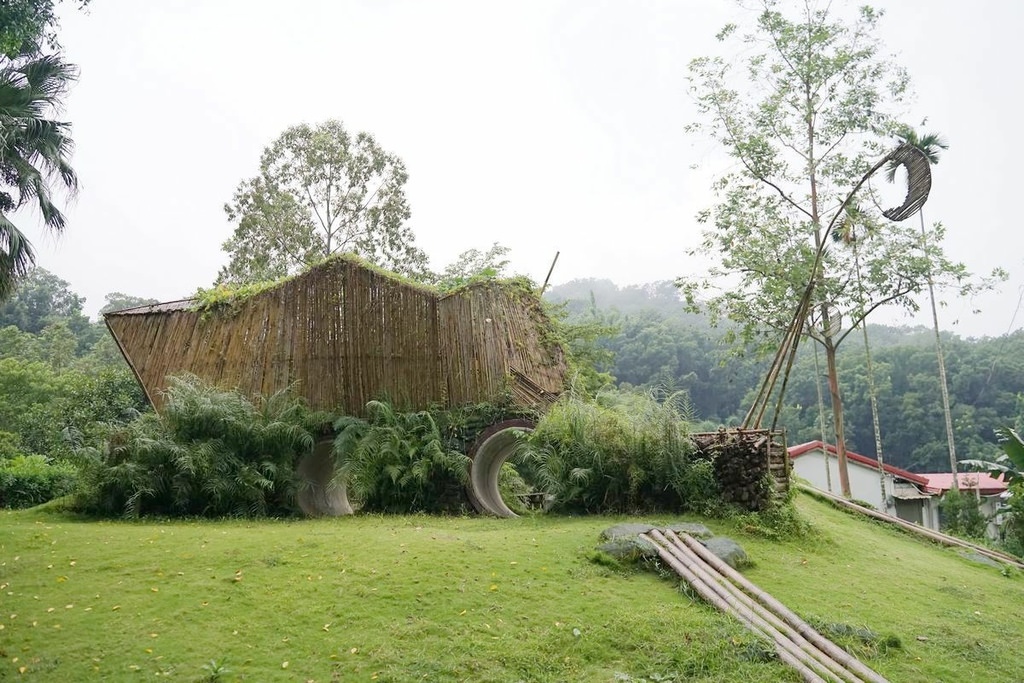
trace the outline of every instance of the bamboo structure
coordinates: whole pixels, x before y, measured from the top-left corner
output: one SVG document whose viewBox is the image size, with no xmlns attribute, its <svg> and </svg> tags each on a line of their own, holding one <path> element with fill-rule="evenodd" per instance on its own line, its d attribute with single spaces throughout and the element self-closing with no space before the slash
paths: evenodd
<svg viewBox="0 0 1024 683">
<path fill-rule="evenodd" d="M 522 284 L 488 281 L 472 284 L 448 295 L 392 277 L 350 256 L 336 257 L 278 285 L 235 302 L 205 310 L 193 298 L 105 314 L 105 322 L 152 404 L 160 410 L 169 375 L 189 372 L 217 386 L 235 388 L 249 396 L 269 395 L 290 386 L 314 408 L 361 414 L 368 401 L 386 397 L 403 410 L 509 399 L 523 407 L 542 406 L 554 400 L 562 390 L 566 370 L 561 347 L 547 340 L 548 321 L 535 294 Z"/>
<path fill-rule="evenodd" d="M 799 672 L 804 681 L 811 683 L 827 682 L 852 683 L 886 683 L 886 679 L 819 633 L 769 594 L 759 588 L 710 552 L 686 533 L 679 536 L 670 530 L 663 532 L 654 530 L 641 536 L 655 547 L 660 558 L 682 578 L 688 582 L 701 597 L 720 610 L 735 617 L 754 633 L 772 642 L 781 660 Z"/>
</svg>

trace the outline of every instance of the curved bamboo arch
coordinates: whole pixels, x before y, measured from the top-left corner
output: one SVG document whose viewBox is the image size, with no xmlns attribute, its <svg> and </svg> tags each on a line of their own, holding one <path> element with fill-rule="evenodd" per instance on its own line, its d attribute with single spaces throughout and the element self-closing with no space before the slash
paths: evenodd
<svg viewBox="0 0 1024 683">
<path fill-rule="evenodd" d="M 908 187 L 906 196 L 902 205 L 884 211 L 883 216 L 894 221 L 903 221 L 919 211 L 928 198 L 932 184 L 931 169 L 931 164 L 924 152 L 910 144 L 904 143 L 889 155 L 889 161 L 902 165 L 906 169 L 908 177 Z"/>
</svg>

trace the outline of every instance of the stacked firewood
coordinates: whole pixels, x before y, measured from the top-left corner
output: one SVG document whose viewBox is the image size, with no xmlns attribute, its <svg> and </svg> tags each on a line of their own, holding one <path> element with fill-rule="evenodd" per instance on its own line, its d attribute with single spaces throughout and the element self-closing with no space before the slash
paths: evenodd
<svg viewBox="0 0 1024 683">
<path fill-rule="evenodd" d="M 768 446 L 770 439 L 766 430 L 722 430 L 717 432 L 697 435 L 698 447 L 713 463 L 715 478 L 718 484 L 724 501 L 736 504 L 748 510 L 761 510 L 770 503 L 774 490 L 770 477 Z"/>
</svg>

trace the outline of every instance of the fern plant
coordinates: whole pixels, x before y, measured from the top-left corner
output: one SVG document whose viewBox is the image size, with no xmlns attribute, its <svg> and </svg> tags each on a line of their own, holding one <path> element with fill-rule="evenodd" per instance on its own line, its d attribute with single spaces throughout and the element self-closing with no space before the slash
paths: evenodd
<svg viewBox="0 0 1024 683">
<path fill-rule="evenodd" d="M 224 391 L 205 384 L 193 375 L 171 378 L 162 414 L 146 414 L 128 425 L 108 428 L 102 445 L 78 449 L 81 472 L 80 506 L 89 511 L 135 517 L 142 514 L 218 516 L 222 515 L 251 516 L 289 514 L 295 511 L 296 478 L 295 463 L 298 457 L 310 451 L 332 416 L 311 411 L 287 390 L 254 402 L 235 391 Z"/>
<path fill-rule="evenodd" d="M 452 512 L 466 509 L 468 502 L 465 492 L 468 477 L 469 457 L 447 447 L 434 417 L 429 411 L 397 412 L 389 402 L 380 400 L 367 403 L 367 421 L 344 417 L 335 422 L 336 437 L 333 449 L 336 467 L 336 480 L 344 483 L 350 496 L 361 503 L 362 508 L 367 511 L 397 513 L 420 512 Z"/>
</svg>

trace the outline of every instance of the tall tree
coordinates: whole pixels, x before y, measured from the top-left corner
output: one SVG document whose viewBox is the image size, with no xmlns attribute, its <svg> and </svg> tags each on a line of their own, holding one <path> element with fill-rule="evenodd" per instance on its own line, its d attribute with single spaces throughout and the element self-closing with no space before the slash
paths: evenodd
<svg viewBox="0 0 1024 683">
<path fill-rule="evenodd" d="M 119 292 L 113 292 L 105 295 L 106 304 L 99 311 L 101 316 L 106 313 L 158 303 L 158 299 L 140 297 Z"/>
<path fill-rule="evenodd" d="M 959 490 L 957 460 L 950 399 L 936 304 L 933 279 L 929 273 L 927 279 L 929 297 L 931 308 L 937 358 L 949 456 L 954 488 Z M 920 136 L 912 128 L 906 128 L 897 135 L 906 143 L 920 150 L 932 165 L 937 164 L 942 150 L 948 150 L 948 143 L 937 133 L 926 133 Z M 927 241 L 923 208 L 919 213 L 922 241 Z M 899 165 L 892 164 L 887 171 L 887 176 L 891 183 L 894 179 Z"/>
<path fill-rule="evenodd" d="M 56 12 L 56 6 L 62 0 L 4 0 L 0 5 L 0 55 L 15 57 L 26 51 L 35 52 L 47 48 L 55 51 L 60 49 L 56 30 L 59 24 Z M 74 3 L 82 10 L 89 4 L 90 0 L 78 0 Z"/>
<path fill-rule="evenodd" d="M 36 205 L 47 229 L 60 233 L 65 227 L 65 217 L 52 200 L 55 189 L 62 186 L 70 193 L 77 191 L 77 177 L 69 162 L 73 145 L 70 135 L 70 124 L 56 119 L 70 84 L 77 78 L 77 69 L 58 56 L 26 51 L 12 57 L 0 56 L 0 302 L 12 295 L 18 281 L 28 273 L 35 261 L 34 252 L 28 239 L 12 220 L 14 212 L 29 204 Z"/>
<path fill-rule="evenodd" d="M 37 335 L 48 325 L 58 320 L 68 320 L 72 329 L 76 330 L 88 324 L 88 319 L 82 312 L 84 299 L 72 291 L 68 282 L 41 267 L 36 267 L 21 283 L 15 295 L 0 305 L 0 327 L 12 325 L 25 332 Z"/>
<path fill-rule="evenodd" d="M 369 132 L 349 133 L 339 121 L 329 120 L 314 127 L 304 124 L 289 128 L 262 152 L 259 175 L 243 181 L 225 210 L 230 221 L 237 224 L 233 234 L 222 246 L 232 259 L 220 273 L 217 281 L 239 283 L 280 278 L 316 263 L 337 252 L 353 252 L 385 268 L 408 275 L 422 275 L 426 270 L 426 255 L 414 245 L 413 234 L 407 223 L 411 213 L 403 190 L 408 176 L 402 160 L 381 148 Z"/>
<path fill-rule="evenodd" d="M 843 249 L 829 249 L 826 242 L 863 175 L 891 146 L 890 139 L 900 125 L 890 109 L 905 98 L 909 77 L 882 52 L 875 36 L 882 12 L 861 6 L 852 17 L 840 17 L 830 3 L 802 2 L 794 11 L 783 11 L 783 2 L 763 0 L 750 33 L 741 33 L 736 25 L 726 26 L 718 36 L 721 41 L 741 41 L 739 56 L 732 63 L 719 57 L 695 59 L 690 66 L 690 83 L 702 120 L 690 128 L 716 138 L 738 165 L 714 184 L 719 204 L 698 218 L 709 225 L 699 251 L 714 255 L 718 262 L 706 280 L 681 282 L 691 302 L 703 297 L 714 319 L 728 318 L 738 323 L 738 338 L 766 349 L 777 345 L 809 283 L 813 282 L 812 307 L 802 331 L 824 347 L 842 492 L 850 496 L 842 405 L 836 360 L 837 346 L 873 311 L 886 304 L 917 310 L 913 295 L 923 287 L 931 260 L 933 277 L 964 278 L 964 267 L 947 261 L 932 240 L 920 251 L 920 237 L 900 224 L 879 220 L 878 236 L 858 252 L 863 269 L 864 297 L 854 284 L 852 255 Z"/>
</svg>

